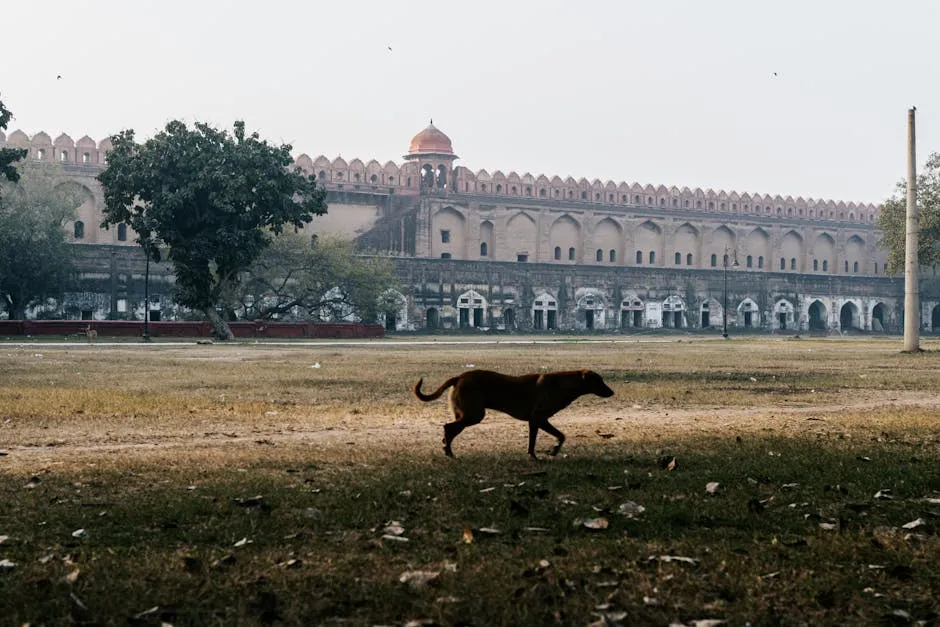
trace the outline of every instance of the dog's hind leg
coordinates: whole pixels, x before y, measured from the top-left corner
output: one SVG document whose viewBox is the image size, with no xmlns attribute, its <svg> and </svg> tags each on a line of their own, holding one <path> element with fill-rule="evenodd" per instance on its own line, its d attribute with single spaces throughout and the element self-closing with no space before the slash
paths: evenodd
<svg viewBox="0 0 940 627">
<path fill-rule="evenodd" d="M 550 456 L 556 456 L 560 450 L 565 440 L 565 435 L 546 420 L 540 423 L 539 427 L 557 439 L 557 443 L 554 448 L 550 452 Z"/>
<path fill-rule="evenodd" d="M 452 441 L 467 427 L 477 424 L 482 421 L 485 415 L 485 409 L 462 410 L 455 408 L 454 412 L 455 416 L 455 421 L 444 424 L 444 435 L 443 442 L 445 455 L 449 457 L 454 457 L 451 447 Z"/>
</svg>

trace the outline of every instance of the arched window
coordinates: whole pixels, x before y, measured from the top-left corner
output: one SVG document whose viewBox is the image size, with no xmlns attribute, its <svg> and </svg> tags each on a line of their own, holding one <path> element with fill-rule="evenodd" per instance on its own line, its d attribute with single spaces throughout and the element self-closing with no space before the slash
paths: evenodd
<svg viewBox="0 0 940 627">
<path fill-rule="evenodd" d="M 602 249 L 597 249 L 596 252 L 596 261 L 598 262 L 602 262 L 603 260 L 603 253 Z"/>
<path fill-rule="evenodd" d="M 753 267 L 753 257 L 749 254 L 746 258 L 746 267 L 749 268 Z"/>
<path fill-rule="evenodd" d="M 557 246 L 556 246 L 554 250 L 554 259 L 556 260 L 560 260 L 561 258 L 561 248 Z"/>
<path fill-rule="evenodd" d="M 723 267 L 728 267 L 729 265 L 729 258 L 727 254 L 724 254 L 723 257 Z"/>
<path fill-rule="evenodd" d="M 642 252 L 640 251 L 636 251 L 636 264 L 641 266 L 642 262 Z"/>
<path fill-rule="evenodd" d="M 488 247 L 487 242 L 481 242 L 480 247 L 480 256 L 485 258 L 488 254 Z"/>
<path fill-rule="evenodd" d="M 692 266 L 693 264 L 693 255 L 689 252 L 686 257 L 686 265 L 688 266 Z"/>
<path fill-rule="evenodd" d="M 819 263 L 818 259 L 814 259 L 813 262 L 813 271 L 818 271 L 819 267 Z"/>
<path fill-rule="evenodd" d="M 82 154 L 82 164 L 86 164 L 90 163 L 90 153 L 86 152 Z"/>
<path fill-rule="evenodd" d="M 758 256 L 758 269 L 763 269 L 764 265 L 764 260 L 763 256 Z"/>
<path fill-rule="evenodd" d="M 785 270 L 786 268 L 786 262 L 785 258 L 780 258 L 780 270 Z"/>
<path fill-rule="evenodd" d="M 716 267 L 717 265 L 717 256 L 716 254 L 712 254 L 710 258 L 710 263 L 711 267 Z"/>
<path fill-rule="evenodd" d="M 575 260 L 575 249 L 574 247 L 570 247 L 568 251 L 568 259 L 571 260 Z"/>
<path fill-rule="evenodd" d="M 848 273 L 849 269 L 849 265 L 847 260 L 845 260 L 844 263 L 844 272 L 847 273 Z"/>
<path fill-rule="evenodd" d="M 60 161 L 64 162 L 68 161 L 68 152 L 64 150 L 60 152 Z"/>
<path fill-rule="evenodd" d="M 681 263 L 681 254 L 680 252 L 676 252 L 674 256 L 674 261 L 675 265 L 680 265 Z"/>
<path fill-rule="evenodd" d="M 371 185 L 372 184 L 376 184 L 378 180 L 378 179 L 377 175 L 373 174 L 372 174 L 370 178 Z"/>
<path fill-rule="evenodd" d="M 796 260 L 795 258 L 791 258 L 790 263 L 790 269 L 792 270 L 796 270 Z"/>
<path fill-rule="evenodd" d="M 580 196 L 580 197 L 582 200 L 586 200 L 587 198 L 587 192 L 585 191 L 581 191 Z"/>
<path fill-rule="evenodd" d="M 874 274 L 878 275 L 878 262 L 875 262 L 874 265 Z"/>
<path fill-rule="evenodd" d="M 502 191 L 502 186 L 501 184 L 497 184 L 495 189 L 496 193 L 501 193 Z"/>
<path fill-rule="evenodd" d="M 127 240 L 127 229 L 126 224 L 120 223 L 117 227 L 117 237 L 118 241 L 122 241 L 122 242 Z"/>
<path fill-rule="evenodd" d="M 609 259 L 610 263 L 615 263 L 616 261 L 616 252 L 614 249 L 610 249 L 609 254 Z"/>
<path fill-rule="evenodd" d="M 824 258 L 822 265 L 823 272 L 828 272 L 828 260 L 825 260 Z"/>
<path fill-rule="evenodd" d="M 853 264 L 853 271 L 854 273 L 858 273 L 859 271 L 859 265 L 858 261 L 855 261 Z"/>
<path fill-rule="evenodd" d="M 74 224 L 73 233 L 74 239 L 84 239 L 84 223 L 81 221 L 76 221 Z"/>
<path fill-rule="evenodd" d="M 45 155 L 45 153 L 44 149 L 38 149 L 36 152 L 36 159 L 39 160 L 43 160 Z"/>
<path fill-rule="evenodd" d="M 651 265 L 655 264 L 655 252 L 653 251 L 649 251 L 649 255 L 648 256 L 649 260 L 649 264 Z"/>
</svg>

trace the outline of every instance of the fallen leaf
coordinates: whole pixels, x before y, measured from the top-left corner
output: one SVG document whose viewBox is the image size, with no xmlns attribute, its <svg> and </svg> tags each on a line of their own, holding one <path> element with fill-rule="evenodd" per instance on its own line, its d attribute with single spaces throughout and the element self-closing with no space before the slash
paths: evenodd
<svg viewBox="0 0 940 627">
<path fill-rule="evenodd" d="M 9 536 L 5 535 L 0 535 L 0 544 L 4 544 L 9 538 Z"/>
<path fill-rule="evenodd" d="M 717 482 L 708 482 L 705 487 L 706 492 L 710 494 L 715 494 L 718 489 L 720 484 Z"/>
<path fill-rule="evenodd" d="M 87 532 L 83 527 L 72 532 L 72 537 L 77 538 L 83 538 L 87 537 L 88 533 Z"/>
<path fill-rule="evenodd" d="M 893 500 L 894 498 L 893 493 L 892 495 L 892 490 L 888 489 L 883 489 L 875 493 L 874 498 L 880 500 Z"/>
<path fill-rule="evenodd" d="M 495 527 L 481 527 L 479 530 L 481 533 L 493 535 L 501 533 L 499 529 Z"/>
<path fill-rule="evenodd" d="M 833 523 L 822 522 L 818 524 L 821 529 L 829 531 L 837 529 L 837 525 Z"/>
<path fill-rule="evenodd" d="M 648 562 L 658 561 L 664 563 L 677 562 L 695 566 L 698 562 L 698 560 L 689 557 L 670 555 L 658 555 L 660 556 L 653 555 L 648 558 Z"/>
<path fill-rule="evenodd" d="M 235 498 L 234 500 L 237 505 L 244 507 L 256 507 L 261 505 L 263 499 L 263 495 L 256 495 L 256 496 L 245 498 Z"/>
<path fill-rule="evenodd" d="M 465 525 L 462 534 L 462 542 L 466 544 L 471 544 L 474 542 L 474 538 L 471 527 L 469 525 Z"/>
<path fill-rule="evenodd" d="M 247 539 L 247 537 L 243 537 L 243 538 L 235 542 L 233 546 L 236 547 L 242 547 L 253 542 L 252 540 Z"/>
<path fill-rule="evenodd" d="M 659 466 L 662 470 L 670 471 L 674 470 L 677 466 L 677 461 L 675 457 L 671 456 L 662 456 L 658 458 L 657 462 Z"/>
<path fill-rule="evenodd" d="M 647 511 L 645 507 L 633 501 L 627 501 L 620 504 L 618 508 L 618 513 L 627 517 L 632 518 L 641 514 Z"/>
<path fill-rule="evenodd" d="M 918 518 L 901 526 L 903 528 L 909 530 L 913 530 L 926 525 L 926 521 L 922 518 Z"/>
<path fill-rule="evenodd" d="M 13 562 L 8 559 L 4 558 L 4 559 L 0 560 L 0 569 L 4 570 L 8 570 L 13 569 L 17 564 Z"/>
<path fill-rule="evenodd" d="M 536 533 L 542 533 L 550 531 L 548 528 L 538 527 L 526 527 L 525 526 L 524 531 Z"/>
<path fill-rule="evenodd" d="M 387 534 L 397 536 L 402 536 L 405 530 L 403 526 L 397 521 L 390 521 L 384 529 L 383 531 Z"/>
<path fill-rule="evenodd" d="M 594 530 L 600 530 L 607 529 L 609 525 L 609 521 L 603 517 L 596 518 L 587 518 L 585 519 L 579 518 L 574 521 L 574 526 L 583 526 L 586 528 Z"/>
<path fill-rule="evenodd" d="M 399 577 L 399 582 L 407 585 L 412 589 L 417 591 L 425 587 L 430 582 L 437 578 L 440 574 L 439 571 L 405 571 Z"/>
<path fill-rule="evenodd" d="M 383 534 L 379 539 L 385 540 L 404 543 L 410 541 L 409 538 L 402 536 L 387 534 Z"/>
<path fill-rule="evenodd" d="M 75 583 L 79 577 L 80 571 L 79 567 L 74 569 L 63 578 L 68 583 Z"/>
</svg>

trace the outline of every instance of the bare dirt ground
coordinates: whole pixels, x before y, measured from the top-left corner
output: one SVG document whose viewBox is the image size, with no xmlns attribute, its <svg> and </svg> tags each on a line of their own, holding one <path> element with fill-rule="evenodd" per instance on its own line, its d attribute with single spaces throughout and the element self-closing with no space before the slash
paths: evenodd
<svg viewBox="0 0 940 627">
<path fill-rule="evenodd" d="M 225 401 L 192 407 L 182 414 L 137 420 L 134 413 L 78 411 L 67 419 L 50 422 L 39 416 L 6 415 L 0 427 L 0 445 L 7 454 L 2 458 L 6 471 L 29 473 L 51 465 L 86 464 L 132 458 L 140 462 L 168 459 L 176 460 L 265 455 L 264 450 L 291 450 L 320 459 L 338 459 L 408 451 L 412 454 L 440 455 L 441 426 L 450 416 L 445 401 L 424 405 L 403 392 L 400 401 L 390 405 L 365 403 L 361 410 L 337 411 L 343 397 L 329 399 L 325 407 L 319 403 L 251 407 L 246 418 L 244 407 L 225 409 Z M 571 453 L 579 443 L 596 444 L 606 440 L 648 442 L 691 435 L 736 437 L 747 433 L 814 434 L 824 437 L 864 424 L 871 415 L 937 416 L 940 411 L 940 396 L 932 391 L 895 389 L 819 389 L 820 403 L 789 404 L 767 395 L 743 406 L 688 402 L 688 406 L 650 402 L 633 402 L 622 395 L 598 406 L 598 399 L 583 398 L 557 416 L 554 423 L 569 436 L 566 452 Z M 524 424 L 492 411 L 484 423 L 467 431 L 455 444 L 457 455 L 503 449 L 525 451 L 526 431 Z M 193 348 L 177 349 L 163 368 L 172 368 L 174 364 L 198 364 L 202 369 L 260 359 L 266 364 L 290 365 L 298 358 L 296 349 L 244 347 L 218 347 L 215 354 L 177 354 Z M 73 372 L 75 385 L 100 385 L 104 372 L 89 374 L 97 360 L 117 354 L 126 360 L 128 348 L 95 349 L 78 357 L 87 372 Z M 49 357 L 42 366 L 75 367 L 75 351 L 44 349 Z M 352 369 L 365 358 L 353 350 Z M 546 448 L 550 439 L 542 433 L 539 448 Z M 333 357 L 345 354 L 342 348 L 333 348 Z M 153 361 L 146 355 L 135 358 L 139 362 Z M 155 361 L 169 357 L 162 351 Z M 622 387 L 629 388 L 629 375 Z"/>
</svg>

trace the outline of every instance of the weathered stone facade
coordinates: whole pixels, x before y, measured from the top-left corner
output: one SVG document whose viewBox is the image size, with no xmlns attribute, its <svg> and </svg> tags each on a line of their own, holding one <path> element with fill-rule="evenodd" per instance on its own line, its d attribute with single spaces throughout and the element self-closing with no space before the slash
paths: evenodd
<svg viewBox="0 0 940 627">
<path fill-rule="evenodd" d="M 904 282 L 885 273 L 886 252 L 878 246 L 877 218 L 880 208 L 873 205 L 754 194 L 526 175 L 476 172 L 457 166 L 450 139 L 431 124 L 413 139 L 403 165 L 298 156 L 295 165 L 316 176 L 329 191 L 329 214 L 314 220 L 307 231 L 354 236 L 365 249 L 396 256 L 402 286 L 400 311 L 386 322 L 389 329 L 466 328 L 537 330 L 627 330 L 677 328 L 900 331 Z M 28 148 L 30 161 L 58 162 L 86 199 L 69 229 L 72 240 L 83 247 L 85 292 L 67 296 L 66 314 L 99 317 L 142 316 L 143 258 L 126 229 L 101 230 L 102 191 L 94 177 L 105 167 L 108 144 L 85 137 L 74 143 L 66 134 L 53 141 L 43 132 L 30 137 L 18 130 L 1 142 Z M 172 278 L 167 267 L 151 266 L 154 307 L 166 318 L 182 315 L 170 301 Z M 929 276 L 921 292 L 923 329 L 940 331 L 940 290 Z"/>
</svg>

